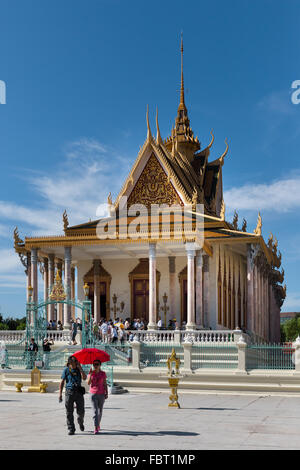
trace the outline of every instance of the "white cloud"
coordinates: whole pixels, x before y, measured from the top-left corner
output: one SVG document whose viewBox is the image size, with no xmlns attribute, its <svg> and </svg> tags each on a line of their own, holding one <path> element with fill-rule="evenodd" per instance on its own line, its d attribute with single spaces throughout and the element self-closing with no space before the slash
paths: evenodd
<svg viewBox="0 0 300 470">
<path fill-rule="evenodd" d="M 291 115 L 295 112 L 295 108 L 291 100 L 291 94 L 293 90 L 287 89 L 279 91 L 274 91 L 262 98 L 258 104 L 258 107 L 262 110 L 270 112 L 274 117 L 274 114 L 281 115 L 287 115 L 285 116 Z"/>
<path fill-rule="evenodd" d="M 279 213 L 292 211 L 300 208 L 300 175 L 298 170 L 294 177 L 283 178 L 269 183 L 259 184 L 246 184 L 242 186 L 230 189 L 224 192 L 224 199 L 227 208 L 231 210 L 255 210 L 256 212 L 260 210 L 275 211 Z"/>
<path fill-rule="evenodd" d="M 290 293 L 288 292 L 282 308 L 282 311 L 284 312 L 299 311 L 300 313 L 300 293 L 298 292 L 292 292 Z"/>
<path fill-rule="evenodd" d="M 94 139 L 83 138 L 64 147 L 64 155 L 59 165 L 47 174 L 32 172 L 25 180 L 34 192 L 36 202 L 29 207 L 9 201 L 0 201 L 0 217 L 9 221 L 19 226 L 21 239 L 23 230 L 22 223 L 26 226 L 26 236 L 54 235 L 63 233 L 62 213 L 67 210 L 70 226 L 82 223 L 107 215 L 107 207 L 106 203 L 109 192 L 113 193 L 118 191 L 126 175 L 128 163 L 127 159 L 115 153 L 114 149 L 109 149 Z M 0 228 L 0 237 L 2 232 L 6 233 L 10 230 L 1 223 Z"/>
</svg>

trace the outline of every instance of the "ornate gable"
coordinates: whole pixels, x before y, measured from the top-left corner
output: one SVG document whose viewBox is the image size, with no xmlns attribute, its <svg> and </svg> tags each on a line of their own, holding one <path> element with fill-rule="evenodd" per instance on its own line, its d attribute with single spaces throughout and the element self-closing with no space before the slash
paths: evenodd
<svg viewBox="0 0 300 470">
<path fill-rule="evenodd" d="M 128 198 L 128 208 L 133 204 L 142 204 L 149 209 L 152 204 L 166 204 L 171 205 L 175 204 L 183 206 L 183 203 L 167 176 L 158 160 L 153 153 L 152 153 L 133 189 Z"/>
</svg>

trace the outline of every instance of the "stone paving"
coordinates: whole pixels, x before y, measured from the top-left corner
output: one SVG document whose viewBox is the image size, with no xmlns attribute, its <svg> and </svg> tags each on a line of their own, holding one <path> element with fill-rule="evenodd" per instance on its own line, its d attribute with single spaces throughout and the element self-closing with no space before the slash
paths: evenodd
<svg viewBox="0 0 300 470">
<path fill-rule="evenodd" d="M 119 395 L 110 395 L 106 402 L 103 414 L 101 435 L 93 435 L 92 411 L 89 394 L 85 395 L 86 412 L 85 421 L 85 432 L 80 432 L 78 425 L 74 436 L 68 436 L 65 421 L 65 410 L 64 403 L 58 403 L 58 394 L 21 393 L 0 391 L 0 449 L 29 449 L 33 450 L 76 449 L 128 450 L 137 449 L 173 450 L 232 449 L 300 449 L 300 413 L 299 398 L 291 396 L 238 395 L 228 394 L 221 395 L 207 394 L 180 394 L 179 399 L 181 409 L 168 408 L 168 393 L 131 393 Z"/>
</svg>

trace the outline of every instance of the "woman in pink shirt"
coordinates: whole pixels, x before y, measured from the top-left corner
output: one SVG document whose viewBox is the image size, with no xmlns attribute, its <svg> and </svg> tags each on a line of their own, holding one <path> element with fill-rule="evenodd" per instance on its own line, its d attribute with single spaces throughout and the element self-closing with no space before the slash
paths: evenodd
<svg viewBox="0 0 300 470">
<path fill-rule="evenodd" d="M 98 359 L 93 362 L 94 371 L 91 367 L 87 380 L 87 384 L 90 385 L 90 390 L 92 406 L 94 411 L 94 415 L 93 416 L 95 429 L 94 434 L 98 434 L 100 430 L 100 424 L 104 402 L 108 397 L 108 393 L 106 377 L 106 373 L 101 370 L 101 363 Z"/>
</svg>

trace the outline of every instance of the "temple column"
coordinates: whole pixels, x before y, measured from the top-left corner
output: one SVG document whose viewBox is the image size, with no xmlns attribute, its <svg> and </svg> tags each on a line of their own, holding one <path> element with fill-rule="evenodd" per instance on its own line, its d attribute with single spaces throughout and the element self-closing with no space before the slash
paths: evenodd
<svg viewBox="0 0 300 470">
<path fill-rule="evenodd" d="M 38 252 L 37 248 L 32 248 L 31 251 L 31 285 L 33 289 L 32 294 L 32 300 L 36 305 L 38 301 Z M 35 321 L 34 315 L 36 315 L 36 311 L 32 312 L 31 321 L 31 325 L 34 325 Z"/>
<path fill-rule="evenodd" d="M 210 299 L 209 295 L 210 291 L 210 285 L 209 264 L 209 255 L 205 254 L 207 255 L 203 255 L 203 326 L 206 328 L 210 327 L 209 326 L 209 305 Z"/>
<path fill-rule="evenodd" d="M 43 273 L 44 279 L 44 301 L 46 302 L 48 299 L 49 278 L 48 267 L 48 258 L 46 257 L 43 258 L 44 269 Z"/>
<path fill-rule="evenodd" d="M 74 303 L 75 299 L 75 267 L 71 267 L 71 299 Z M 72 317 L 76 318 L 75 317 L 75 306 L 73 306 L 71 307 L 71 311 Z"/>
<path fill-rule="evenodd" d="M 32 248 L 31 253 L 31 267 L 32 265 L 31 274 L 31 283 L 33 290 L 33 299 L 32 297 L 33 302 L 37 303 L 38 301 L 38 252 L 37 248 Z"/>
<path fill-rule="evenodd" d="M 93 261 L 94 267 L 94 320 L 99 324 L 102 312 L 100 312 L 100 268 L 101 262 L 98 258 Z M 104 317 L 105 319 L 106 317 L 106 311 Z"/>
<path fill-rule="evenodd" d="M 187 258 L 187 319 L 186 330 L 193 330 L 196 328 L 195 317 L 195 251 L 188 242 L 186 244 Z"/>
<path fill-rule="evenodd" d="M 202 250 L 198 250 L 196 254 L 196 325 L 201 328 L 205 327 L 204 326 L 204 322 L 203 299 L 203 254 Z"/>
<path fill-rule="evenodd" d="M 176 277 L 175 256 L 169 256 L 169 304 L 170 308 L 169 312 L 170 318 L 167 317 L 167 323 L 168 325 L 168 320 L 172 318 L 175 318 L 176 314 Z M 167 328 L 167 325 L 164 326 Z"/>
<path fill-rule="evenodd" d="M 152 330 L 157 328 L 157 304 L 156 281 L 156 243 L 150 243 L 149 246 L 149 318 L 148 329 Z"/>
<path fill-rule="evenodd" d="M 56 320 L 58 321 L 59 320 L 63 325 L 63 310 L 64 308 L 62 303 L 58 303 L 57 306 L 57 316 Z M 62 272 L 63 270 L 63 266 L 62 262 L 57 262 L 56 265 L 56 267 L 59 272 L 59 274 L 62 280 L 63 276 Z"/>
<path fill-rule="evenodd" d="M 27 257 L 27 261 L 26 266 L 27 266 L 26 270 L 27 278 L 27 302 L 29 302 L 29 292 L 28 288 L 33 286 L 30 284 L 32 283 L 31 276 L 31 253 L 32 252 L 28 251 L 26 257 Z"/>
<path fill-rule="evenodd" d="M 50 287 L 51 288 L 52 288 L 54 284 L 55 270 L 55 255 L 53 254 L 49 254 L 48 261 L 48 267 L 49 271 L 48 276 L 48 280 Z M 48 321 L 52 320 L 54 319 L 55 311 L 55 306 L 54 304 L 50 304 L 48 307 Z"/>
<path fill-rule="evenodd" d="M 72 259 L 71 252 L 71 248 L 70 246 L 66 246 L 64 250 L 65 266 L 64 273 L 65 271 L 65 289 L 67 296 L 67 300 L 70 300 L 71 296 L 71 263 Z M 64 329 L 68 329 L 70 328 L 71 318 L 71 305 L 65 304 L 64 305 Z"/>
<path fill-rule="evenodd" d="M 254 303 L 254 269 L 252 254 L 252 248 L 251 244 L 248 244 L 247 247 L 247 313 L 246 311 L 247 319 L 247 328 L 249 331 L 253 331 L 253 325 Z"/>
</svg>

